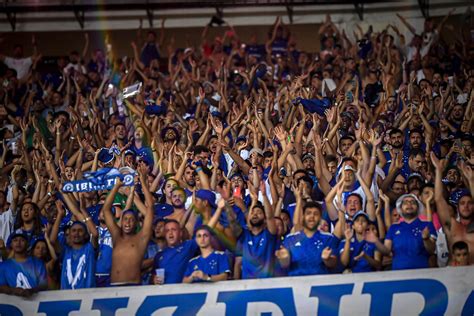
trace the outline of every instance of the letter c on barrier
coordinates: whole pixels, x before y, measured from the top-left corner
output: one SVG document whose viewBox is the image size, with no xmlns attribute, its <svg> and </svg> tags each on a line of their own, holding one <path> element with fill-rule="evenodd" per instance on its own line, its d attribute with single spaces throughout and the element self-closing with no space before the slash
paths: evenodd
<svg viewBox="0 0 474 316">
<path fill-rule="evenodd" d="M 448 294 L 445 285 L 439 281 L 432 279 L 411 279 L 409 280 L 372 282 L 366 283 L 363 288 L 362 293 L 371 295 L 370 314 L 371 316 L 380 315 L 390 315 L 392 306 L 393 294 L 402 293 L 420 293 L 426 302 L 420 315 L 427 316 L 444 315 L 447 309 L 448 303 Z"/>
<path fill-rule="evenodd" d="M 292 288 L 273 288 L 269 289 L 254 290 L 221 292 L 218 295 L 217 302 L 221 302 L 226 304 L 226 316 L 243 316 L 247 315 L 247 305 L 251 302 L 269 302 L 273 303 L 279 307 L 285 316 L 290 316 L 297 315 L 294 303 L 294 300 Z M 267 314 L 261 313 L 263 315 Z"/>
</svg>

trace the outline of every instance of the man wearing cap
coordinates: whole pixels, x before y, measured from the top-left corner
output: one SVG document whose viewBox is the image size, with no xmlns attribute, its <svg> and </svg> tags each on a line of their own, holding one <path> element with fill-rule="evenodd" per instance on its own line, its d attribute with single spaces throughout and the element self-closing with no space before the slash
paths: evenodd
<svg viewBox="0 0 474 316">
<path fill-rule="evenodd" d="M 370 222 L 369 217 L 364 211 L 359 211 L 353 216 L 352 223 L 352 227 L 347 228 L 344 232 L 345 238 L 341 243 L 339 247 L 340 259 L 342 265 L 354 273 L 359 272 L 368 272 L 380 269 L 381 265 L 381 254 L 376 249 L 375 244 L 369 242 L 364 238 Z M 345 216 L 340 217 L 345 223 Z"/>
<path fill-rule="evenodd" d="M 48 285 L 46 269 L 44 263 L 40 260 L 27 254 L 28 242 L 27 236 L 22 233 L 13 233 L 9 239 L 9 246 L 12 250 L 12 257 L 4 262 L 0 264 L 0 293 L 8 294 L 27 297 L 41 290 L 46 290 Z"/>
<path fill-rule="evenodd" d="M 81 208 L 80 210 L 73 198 L 67 194 L 63 194 L 64 201 L 76 219 L 70 227 L 67 240 L 64 239 L 58 240 L 59 227 L 64 216 L 64 210 L 58 207 L 58 213 L 51 232 L 51 243 L 57 245 L 61 250 L 63 259 L 62 263 L 61 278 L 61 289 L 78 289 L 95 287 L 96 250 L 98 246 L 98 234 L 96 226 L 87 212 Z"/>
<path fill-rule="evenodd" d="M 153 212 L 152 205 L 152 198 L 147 186 L 147 181 L 143 172 L 139 170 L 140 179 L 142 186 L 142 190 L 145 196 L 145 204 L 139 199 L 137 195 L 134 196 L 134 203 L 144 216 L 143 225 L 140 231 L 136 232 L 139 225 L 139 220 L 138 215 L 135 211 L 130 209 L 122 212 L 121 226 L 117 225 L 111 209 L 115 196 L 122 185 L 121 179 L 117 178 L 115 186 L 108 195 L 103 207 L 105 221 L 112 237 L 113 244 L 111 276 L 110 279 L 112 286 L 131 285 L 136 285 L 141 284 L 141 265 L 150 239 L 152 234 Z"/>
<path fill-rule="evenodd" d="M 297 196 L 297 206 L 295 212 L 295 217 L 302 213 L 302 219 L 303 229 L 292 234 L 287 235 L 281 248 L 275 254 L 283 268 L 288 268 L 288 276 L 296 276 L 320 274 L 328 274 L 330 268 L 335 268 L 337 261 L 336 255 L 337 251 L 337 239 L 331 234 L 319 231 L 318 227 L 322 217 L 322 210 L 320 205 L 315 202 L 309 202 L 304 205 L 301 196 Z"/>
<path fill-rule="evenodd" d="M 387 256 L 391 254 L 393 258 L 392 265 L 393 270 L 429 268 L 429 257 L 434 254 L 436 246 L 436 240 L 437 236 L 435 228 L 431 222 L 421 221 L 418 216 L 423 206 L 420 200 L 413 194 L 404 194 L 397 200 L 396 205 L 397 211 L 403 219 L 403 222 L 392 224 L 387 233 L 384 244 L 380 242 L 373 232 L 367 233 L 366 240 L 375 244 L 377 248 L 382 254 Z"/>
<path fill-rule="evenodd" d="M 196 191 L 194 205 L 195 212 L 200 215 L 197 219 L 195 224 L 195 228 L 202 226 L 203 224 L 207 225 L 212 216 L 215 212 L 217 207 L 216 204 L 216 196 L 214 192 L 210 190 L 201 189 L 201 190 Z M 218 222 L 216 225 L 216 229 L 221 232 L 233 243 L 235 243 L 235 238 L 228 224 L 227 218 L 225 214 L 222 214 L 219 218 Z"/>
<path fill-rule="evenodd" d="M 213 282 L 226 280 L 230 272 L 229 261 L 224 252 L 214 250 L 211 244 L 211 238 L 212 234 L 209 228 L 205 226 L 203 226 L 197 229 L 195 239 L 200 249 L 201 255 L 195 257 L 189 261 L 184 276 L 183 283 L 202 282 Z"/>
</svg>

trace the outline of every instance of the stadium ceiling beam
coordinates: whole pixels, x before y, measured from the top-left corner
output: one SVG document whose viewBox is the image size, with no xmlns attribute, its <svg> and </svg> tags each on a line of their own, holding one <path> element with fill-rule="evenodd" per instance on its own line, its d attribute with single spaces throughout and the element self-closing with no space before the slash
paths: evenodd
<svg viewBox="0 0 474 316">
<path fill-rule="evenodd" d="M 424 18 L 429 18 L 429 0 L 418 0 L 418 5 L 419 3 L 420 10 Z"/>
<path fill-rule="evenodd" d="M 288 16 L 290 23 L 291 24 L 293 24 L 293 7 L 288 5 L 287 4 L 286 8 Z"/>
<path fill-rule="evenodd" d="M 360 20 L 363 21 L 364 5 L 364 3 L 359 2 L 355 2 L 354 4 L 355 10 L 358 15 Z"/>
</svg>

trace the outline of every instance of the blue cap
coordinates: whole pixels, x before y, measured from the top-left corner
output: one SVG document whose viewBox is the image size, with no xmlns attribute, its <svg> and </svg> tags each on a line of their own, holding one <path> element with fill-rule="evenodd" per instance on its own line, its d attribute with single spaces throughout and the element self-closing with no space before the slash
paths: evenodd
<svg viewBox="0 0 474 316">
<path fill-rule="evenodd" d="M 216 201 L 216 196 L 214 192 L 209 190 L 203 189 L 201 189 L 196 192 L 196 197 L 201 199 L 204 200 L 208 201 L 208 202 L 212 208 L 216 208 L 215 199 Z"/>
<path fill-rule="evenodd" d="M 354 216 L 353 217 L 353 221 L 355 221 L 358 217 L 362 216 L 365 217 L 368 222 L 370 222 L 370 220 L 368 214 L 361 210 L 357 212 L 356 212 Z"/>
<path fill-rule="evenodd" d="M 111 153 L 110 152 L 108 148 L 101 148 L 101 149 L 98 155 L 98 160 L 103 163 L 106 164 L 110 163 L 114 159 L 114 155 Z"/>
<path fill-rule="evenodd" d="M 13 233 L 8 237 L 7 243 L 7 247 L 10 248 L 11 246 L 11 244 L 14 238 L 19 237 L 21 237 L 25 239 L 28 245 L 28 238 L 26 234 L 22 231 L 18 231 Z"/>
</svg>

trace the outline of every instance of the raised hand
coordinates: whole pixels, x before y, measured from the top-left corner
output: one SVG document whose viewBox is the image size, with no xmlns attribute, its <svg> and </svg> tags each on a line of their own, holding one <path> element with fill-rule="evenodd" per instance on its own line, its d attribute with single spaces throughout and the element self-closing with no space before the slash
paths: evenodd
<svg viewBox="0 0 474 316">
<path fill-rule="evenodd" d="M 435 153 L 433 152 L 431 152 L 430 155 L 430 157 L 434 167 L 436 168 L 436 170 L 440 171 L 444 170 L 447 164 L 447 160 L 445 159 L 441 159 L 441 160 L 437 158 Z"/>
<path fill-rule="evenodd" d="M 346 240 L 351 240 L 354 234 L 354 231 L 350 225 L 346 225 L 346 230 L 345 228 L 344 235 Z"/>
</svg>

